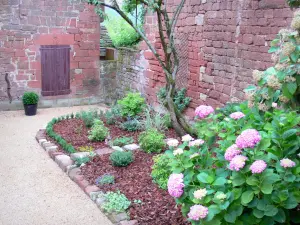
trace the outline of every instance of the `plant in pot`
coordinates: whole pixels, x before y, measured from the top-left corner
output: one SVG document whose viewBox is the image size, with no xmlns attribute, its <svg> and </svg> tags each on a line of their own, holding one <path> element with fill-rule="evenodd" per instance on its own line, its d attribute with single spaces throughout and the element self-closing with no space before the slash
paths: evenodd
<svg viewBox="0 0 300 225">
<path fill-rule="evenodd" d="M 37 109 L 37 104 L 39 100 L 39 95 L 34 92 L 25 92 L 22 99 L 25 111 L 25 115 L 30 116 L 36 115 Z"/>
</svg>

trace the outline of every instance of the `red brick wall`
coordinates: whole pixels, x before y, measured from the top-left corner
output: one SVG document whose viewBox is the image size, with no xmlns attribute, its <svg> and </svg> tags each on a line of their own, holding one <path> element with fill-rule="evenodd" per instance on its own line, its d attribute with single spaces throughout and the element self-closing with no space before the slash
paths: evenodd
<svg viewBox="0 0 300 225">
<path fill-rule="evenodd" d="M 187 95 L 193 98 L 190 107 L 187 113 L 191 115 L 194 108 L 201 104 L 207 104 L 215 106 L 220 106 L 229 101 L 236 101 L 244 99 L 243 89 L 252 83 L 252 70 L 256 69 L 263 70 L 272 65 L 271 55 L 267 53 L 270 41 L 274 38 L 280 29 L 288 27 L 293 13 L 285 3 L 285 0 L 187 0 L 181 14 L 176 28 L 177 36 L 183 37 L 185 34 L 188 39 L 188 52 L 185 57 L 188 57 L 188 87 Z M 146 50 L 145 55 L 150 64 L 149 68 L 145 73 L 148 79 L 147 97 L 151 101 L 156 101 L 155 93 L 157 92 L 158 88 L 164 85 L 165 80 L 158 62 L 154 59 L 145 44 L 143 43 L 142 48 Z M 161 53 L 161 46 L 158 39 L 157 26 L 157 22 L 154 16 L 148 15 L 146 19 L 146 32 L 150 39 Z M 174 11 L 180 0 L 168 0 L 168 9 L 171 14 Z"/>
<path fill-rule="evenodd" d="M 7 100 L 6 87 L 4 80 L 4 73 L 9 72 L 9 78 L 12 84 L 12 94 L 14 99 L 18 99 L 25 90 L 34 90 L 40 93 L 41 83 L 41 68 L 40 45 L 71 45 L 71 95 L 55 97 L 54 98 L 84 97 L 97 95 L 99 90 L 99 73 L 98 64 L 99 58 L 100 20 L 94 11 L 93 7 L 85 4 L 80 0 L 2 0 L 0 12 L 0 53 L 0 100 Z M 46 99 L 53 98 L 48 96 Z"/>
</svg>

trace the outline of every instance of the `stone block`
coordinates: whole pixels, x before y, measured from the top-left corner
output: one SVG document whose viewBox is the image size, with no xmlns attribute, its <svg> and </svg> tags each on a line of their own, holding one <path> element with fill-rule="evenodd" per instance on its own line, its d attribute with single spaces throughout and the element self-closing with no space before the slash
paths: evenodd
<svg viewBox="0 0 300 225">
<path fill-rule="evenodd" d="M 195 18 L 195 23 L 198 25 L 203 25 L 204 23 L 204 14 L 198 14 Z"/>
<path fill-rule="evenodd" d="M 64 172 L 66 172 L 67 168 L 67 166 L 72 165 L 73 165 L 74 162 L 73 161 L 69 156 L 65 155 L 58 155 L 56 156 L 55 157 L 55 161 Z"/>
<path fill-rule="evenodd" d="M 137 150 L 141 147 L 140 146 L 136 144 L 128 144 L 130 145 L 125 145 L 123 148 L 128 151 L 132 151 Z"/>
<path fill-rule="evenodd" d="M 102 191 L 98 191 L 96 192 L 90 192 L 90 194 L 89 194 L 91 199 L 94 201 L 96 201 L 98 197 L 99 199 L 102 195 L 103 196 L 104 193 Z"/>
<path fill-rule="evenodd" d="M 53 151 L 57 151 L 58 147 L 59 146 L 53 145 L 45 148 L 46 152 Z"/>
<path fill-rule="evenodd" d="M 208 76 L 210 75 L 203 74 L 202 79 L 204 82 L 212 84 L 214 83 L 214 77 L 212 76 Z"/>
<path fill-rule="evenodd" d="M 95 201 L 96 204 L 100 209 L 101 207 L 105 202 L 106 200 L 104 196 L 100 196 L 99 198 L 99 195 Z"/>
<path fill-rule="evenodd" d="M 138 221 L 136 220 L 131 220 L 129 221 L 122 221 L 121 220 L 120 225 L 138 225 Z"/>
<path fill-rule="evenodd" d="M 48 151 L 48 155 L 54 160 L 55 160 L 55 157 L 59 155 L 64 155 L 64 153 L 62 152 L 52 151 Z"/>
<path fill-rule="evenodd" d="M 100 156 L 100 155 L 109 154 L 113 152 L 115 150 L 111 148 L 102 148 L 100 149 L 95 150 L 96 154 Z"/>
<path fill-rule="evenodd" d="M 42 145 L 44 149 L 45 150 L 50 147 L 56 146 L 52 143 L 50 142 L 44 142 Z"/>
<path fill-rule="evenodd" d="M 40 145 L 42 146 L 43 143 L 48 141 L 45 139 L 40 139 L 39 142 Z"/>
<path fill-rule="evenodd" d="M 72 160 L 79 159 L 89 156 L 89 152 L 78 152 L 76 153 L 72 153 L 70 156 Z"/>
<path fill-rule="evenodd" d="M 77 184 L 82 190 L 86 190 L 85 189 L 89 184 L 89 182 L 83 178 L 82 174 L 81 177 L 82 175 L 82 179 L 79 179 L 75 178 L 74 180 Z"/>
<path fill-rule="evenodd" d="M 202 93 L 200 93 L 200 99 L 204 101 L 206 101 L 207 97 L 208 96 Z"/>
<path fill-rule="evenodd" d="M 120 221 L 127 220 L 127 214 L 124 212 L 120 213 L 112 213 L 106 216 L 111 220 L 112 223 L 119 223 Z"/>
<path fill-rule="evenodd" d="M 76 167 L 77 168 L 74 168 L 68 171 L 68 175 L 70 178 L 70 179 L 74 181 L 75 177 L 75 176 L 80 175 L 81 171 L 80 168 Z"/>
<path fill-rule="evenodd" d="M 90 193 L 95 192 L 96 192 L 100 191 L 99 187 L 98 187 L 95 185 L 89 185 L 84 189 L 86 190 L 84 190 L 87 195 L 90 196 Z"/>
</svg>

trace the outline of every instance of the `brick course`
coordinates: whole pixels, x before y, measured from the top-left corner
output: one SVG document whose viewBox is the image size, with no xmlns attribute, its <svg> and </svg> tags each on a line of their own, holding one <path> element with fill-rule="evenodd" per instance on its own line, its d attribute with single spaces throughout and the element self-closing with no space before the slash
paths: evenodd
<svg viewBox="0 0 300 225">
<path fill-rule="evenodd" d="M 238 101 L 244 99 L 243 89 L 252 83 L 252 70 L 256 69 L 260 70 L 264 70 L 272 65 L 271 55 L 267 53 L 270 41 L 273 39 L 281 28 L 286 28 L 290 23 L 293 13 L 291 9 L 286 5 L 285 0 L 224 0 L 187 0 L 178 21 L 176 29 L 176 36 L 181 37 L 185 35 L 188 39 L 188 50 L 184 57 L 188 57 L 188 71 L 186 75 L 188 80 L 187 93 L 193 99 L 187 113 L 192 114 L 194 108 L 201 104 L 206 104 L 213 105 L 214 107 L 222 105 L 229 101 Z M 148 80 L 148 87 L 145 89 L 148 100 L 157 101 L 155 94 L 159 88 L 164 85 L 165 81 L 162 71 L 156 60 L 154 60 L 145 43 L 142 43 L 141 49 L 145 50 L 144 55 L 149 63 L 149 67 L 145 73 Z M 146 20 L 145 29 L 156 48 L 161 49 L 161 45 L 158 38 L 156 17 L 152 15 L 147 15 Z M 180 1 L 178 0 L 167 0 L 167 8 L 170 14 L 175 10 Z"/>
<path fill-rule="evenodd" d="M 95 84 L 99 85 L 99 70 L 97 66 L 100 54 L 99 48 L 100 32 L 100 17 L 94 12 L 94 8 L 79 0 L 9 0 L 0 0 L 0 87 L 0 101 L 7 100 L 6 85 L 4 78 L 5 71 L 9 73 L 9 79 L 12 85 L 12 91 L 13 100 L 19 99 L 25 90 L 33 90 L 40 93 L 41 85 L 41 68 L 40 45 L 71 45 L 71 87 L 72 93 L 66 96 L 48 97 L 43 97 L 43 99 L 63 98 L 77 97 L 76 98 L 95 96 L 99 95 L 99 88 L 94 88 Z M 75 71 L 81 69 L 80 79 Z M 90 88 L 90 84 L 93 84 L 93 88 Z"/>
</svg>

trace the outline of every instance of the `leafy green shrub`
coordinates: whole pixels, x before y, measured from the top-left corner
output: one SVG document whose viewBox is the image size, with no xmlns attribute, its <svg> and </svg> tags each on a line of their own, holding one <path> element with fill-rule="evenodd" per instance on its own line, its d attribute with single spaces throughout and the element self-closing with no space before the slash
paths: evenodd
<svg viewBox="0 0 300 225">
<path fill-rule="evenodd" d="M 82 166 L 80 165 L 85 164 L 91 160 L 91 158 L 87 156 L 85 157 L 79 158 L 75 158 L 75 164 L 78 166 Z"/>
<path fill-rule="evenodd" d="M 165 138 L 164 134 L 161 133 L 155 129 L 151 129 L 141 133 L 139 137 L 139 143 L 141 147 L 143 150 L 144 151 L 148 153 L 158 153 L 162 151 L 162 150 L 166 145 L 164 139 Z"/>
<path fill-rule="evenodd" d="M 262 112 L 255 108 L 250 108 L 242 104 L 240 107 L 241 111 L 237 114 L 227 116 L 211 115 L 205 119 L 207 128 L 217 136 L 215 144 L 211 145 L 206 143 L 197 146 L 192 142 L 186 142 L 178 147 L 184 150 L 179 153 L 170 150 L 165 153 L 170 157 L 170 165 L 173 171 L 168 181 L 170 184 L 168 190 L 171 195 L 177 198 L 176 202 L 182 205 L 182 212 L 194 225 L 199 224 L 199 217 L 193 213 L 200 209 L 203 213 L 200 220 L 202 225 L 221 224 L 239 224 L 243 225 L 258 224 L 262 225 L 281 224 L 299 223 L 299 216 L 293 216 L 290 209 L 295 209 L 300 202 L 300 178 L 300 163 L 299 159 L 300 137 L 296 135 L 299 133 L 300 118 L 297 112 L 275 109 L 271 112 Z M 222 120 L 214 119 L 214 117 L 225 118 Z M 213 129 L 211 127 L 216 123 Z"/>
<path fill-rule="evenodd" d="M 159 130 L 165 130 L 167 129 L 166 122 L 165 118 L 159 113 L 149 108 L 146 108 L 144 112 L 145 116 L 145 118 L 142 123 L 143 129 L 145 130 L 154 129 L 152 128 Z"/>
<path fill-rule="evenodd" d="M 183 88 L 179 90 L 174 91 L 176 92 L 175 93 L 173 101 L 177 108 L 180 112 L 184 111 L 188 106 L 190 103 L 191 99 L 190 97 L 186 97 L 186 90 L 187 89 Z M 166 106 L 167 102 L 166 101 L 167 93 L 166 88 L 161 88 L 157 93 L 157 97 L 160 103 Z"/>
<path fill-rule="evenodd" d="M 109 158 L 114 166 L 121 167 L 125 167 L 129 165 L 129 164 L 133 162 L 134 158 L 134 157 L 131 151 L 128 152 L 124 151 L 114 151 L 110 156 Z"/>
<path fill-rule="evenodd" d="M 118 105 L 119 104 L 121 108 L 121 112 L 122 116 L 129 117 L 134 117 L 140 113 L 141 113 L 143 109 L 145 106 L 145 99 L 142 97 L 141 97 L 140 93 L 134 93 L 130 92 L 122 99 L 118 101 Z"/>
<path fill-rule="evenodd" d="M 34 105 L 38 103 L 39 99 L 38 93 L 37 95 L 35 92 L 25 92 L 23 95 L 22 100 L 24 105 Z"/>
<path fill-rule="evenodd" d="M 105 200 L 104 204 L 100 207 L 105 210 L 104 211 L 109 213 L 114 212 L 121 213 L 119 212 L 124 212 L 128 209 L 131 204 L 131 203 L 124 194 L 120 193 L 120 191 L 116 191 L 118 192 L 106 192 L 108 193 L 104 194 Z"/>
<path fill-rule="evenodd" d="M 296 8 L 300 7 L 300 1 L 298 0 L 287 0 L 287 2 L 291 8 Z"/>
<path fill-rule="evenodd" d="M 105 23 L 105 28 L 106 26 L 109 35 L 115 47 L 128 47 L 137 44 L 140 40 L 140 35 L 121 17 L 113 15 L 115 16 L 111 19 L 109 15 L 109 21 Z"/>
<path fill-rule="evenodd" d="M 134 119 L 128 118 L 130 119 L 124 122 L 120 123 L 119 127 L 124 130 L 126 130 L 132 132 L 140 130 L 143 128 L 142 125 L 142 123 L 136 118 L 132 118 Z"/>
<path fill-rule="evenodd" d="M 121 138 L 117 138 L 112 141 L 112 145 L 114 146 L 118 146 L 120 147 L 130 144 L 132 144 L 134 141 L 132 137 L 119 137 Z"/>
<path fill-rule="evenodd" d="M 171 117 L 169 113 L 167 113 L 163 115 L 163 119 L 164 125 L 168 128 L 172 128 L 173 124 L 172 126 L 172 122 Z"/>
<path fill-rule="evenodd" d="M 104 124 L 101 120 L 97 119 L 95 119 L 93 123 L 92 129 L 89 132 L 89 137 L 88 135 L 89 140 L 96 141 L 103 141 L 108 136 L 109 132 L 108 128 L 104 126 Z"/>
<path fill-rule="evenodd" d="M 153 157 L 154 163 L 152 167 L 152 170 L 151 175 L 154 183 L 155 183 L 161 188 L 165 190 L 167 189 L 167 184 L 169 176 L 173 173 L 172 172 L 170 165 L 169 167 L 170 159 L 167 154 L 161 154 Z"/>
<path fill-rule="evenodd" d="M 274 62 L 275 66 L 269 68 L 265 71 L 253 70 L 253 78 L 256 82 L 258 86 L 252 85 L 245 89 L 246 95 L 249 102 L 249 107 L 257 106 L 260 110 L 265 111 L 269 110 L 275 107 L 284 106 L 282 107 L 297 109 L 300 104 L 300 82 L 299 69 L 300 47 L 300 37 L 299 33 L 300 29 L 300 12 L 296 11 L 293 19 L 291 25 L 292 30 L 282 29 L 279 33 L 276 39 L 271 42 L 271 47 L 268 53 L 273 53 L 272 58 Z"/>
<path fill-rule="evenodd" d="M 88 128 L 92 127 L 95 120 L 96 119 L 100 118 L 99 117 L 97 110 L 92 110 L 88 111 L 82 111 L 80 112 L 80 116 L 79 116 L 83 121 L 86 127 Z"/>
<path fill-rule="evenodd" d="M 114 106 L 109 110 L 108 110 L 104 113 L 104 117 L 106 121 L 106 123 L 110 125 L 115 124 L 118 119 L 122 117 L 121 113 L 120 106 L 116 105 Z"/>
<path fill-rule="evenodd" d="M 94 150 L 95 149 L 91 146 L 80 146 L 78 149 L 78 151 L 83 152 L 93 152 Z"/>
<path fill-rule="evenodd" d="M 95 183 L 100 186 L 102 185 L 109 184 L 113 184 L 115 183 L 115 179 L 113 175 L 106 174 L 102 176 L 101 176 L 96 179 Z"/>
</svg>

